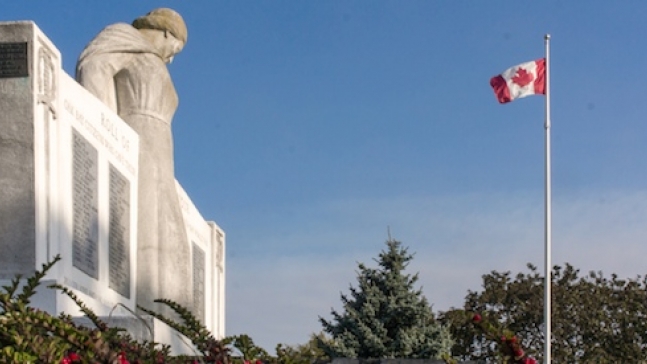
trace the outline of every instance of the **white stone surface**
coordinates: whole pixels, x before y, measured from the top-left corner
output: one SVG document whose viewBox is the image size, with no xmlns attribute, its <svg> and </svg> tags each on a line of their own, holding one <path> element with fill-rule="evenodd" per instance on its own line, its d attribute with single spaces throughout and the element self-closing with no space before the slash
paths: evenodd
<svg viewBox="0 0 647 364">
<path fill-rule="evenodd" d="M 109 108 L 93 96 L 61 69 L 61 54 L 33 22 L 0 22 L 0 57 L 3 53 L 2 44 L 27 44 L 29 75 L 17 77 L 0 77 L 0 204 L 0 284 L 5 284 L 17 274 L 28 276 L 59 254 L 63 258 L 49 273 L 32 304 L 55 315 L 61 312 L 75 316 L 81 314 L 75 304 L 63 294 L 44 287 L 56 282 L 71 288 L 83 302 L 101 316 L 132 316 L 121 305 L 135 311 L 137 300 L 137 225 L 139 135 Z M 180 185 L 174 181 L 181 201 L 187 239 L 203 253 L 204 323 L 217 337 L 224 336 L 224 263 L 225 234 L 215 223 L 205 221 Z M 112 251 L 121 256 L 111 264 L 130 261 L 121 267 L 122 276 L 111 275 L 110 246 L 111 236 L 123 236 L 126 249 Z M 155 341 L 178 341 L 177 336 L 160 324 L 155 326 Z M 80 213 L 79 200 L 83 200 L 90 207 L 87 215 L 78 214 L 75 222 L 75 210 Z M 0 63 L 0 71 L 9 69 L 10 63 Z M 192 293 L 194 281 L 181 283 L 189 286 Z M 79 224 L 85 218 L 89 224 Z M 77 236 L 77 249 L 73 241 Z M 111 198 L 111 181 L 114 188 Z"/>
<path fill-rule="evenodd" d="M 0 279 L 8 279 L 18 273 L 24 274 L 32 271 L 34 266 L 46 260 L 51 230 L 48 225 L 51 205 L 47 199 L 35 200 L 40 196 L 48 195 L 49 182 L 56 171 L 51 170 L 49 161 L 52 139 L 55 132 L 57 105 L 55 101 L 59 86 L 56 70 L 60 69 L 61 59 L 60 54 L 34 23 L 24 22 L 5 22 L 0 29 L 0 46 L 4 55 L 0 64 L 0 111 L 0 187 L 0 253 L 4 257 L 0 266 Z M 27 52 L 27 59 L 11 52 L 8 47 L 23 47 Z M 26 68 L 26 75 L 12 77 L 12 68 Z"/>
<path fill-rule="evenodd" d="M 1 278 L 7 280 L 18 274 L 28 275 L 59 254 L 63 259 L 53 267 L 46 279 L 72 287 L 98 315 L 107 315 L 117 303 L 135 310 L 135 295 L 136 223 L 138 135 L 117 116 L 61 70 L 61 54 L 33 22 L 0 23 L 0 41 L 6 43 L 26 42 L 30 59 L 28 76 L 0 78 L 0 88 L 4 93 L 0 111 L 1 139 L 16 139 L 14 143 L 4 143 L 0 163 L 7 165 L 20 161 L 31 169 L 17 173 L 3 173 L 3 183 L 10 186 L 0 198 L 0 220 L 14 220 L 16 215 L 22 219 L 3 229 L 8 233 L 0 244 L 4 248 L 0 254 L 0 266 L 4 267 Z M 96 186 L 92 187 L 96 194 L 96 226 L 90 227 L 97 230 L 96 249 L 96 277 L 91 277 L 75 267 L 72 248 L 74 225 L 73 134 L 96 150 Z M 109 169 L 111 165 L 129 182 L 129 229 L 125 242 L 130 262 L 127 272 L 129 291 L 124 297 L 108 287 L 108 279 L 110 266 L 108 253 L 109 225 Z M 35 304 L 55 311 L 73 314 L 78 312 L 74 304 L 61 296 L 43 292 L 42 299 L 56 302 L 39 302 L 35 299 Z M 10 202 L 15 194 L 27 200 L 21 207 Z M 32 214 L 31 220 L 23 217 L 24 210 Z M 21 233 L 19 237 L 11 233 L 15 230 Z M 21 133 L 9 134 L 14 129 Z"/>
<path fill-rule="evenodd" d="M 121 303 L 134 310 L 135 306 L 135 286 L 137 250 L 136 246 L 137 220 L 137 176 L 138 136 L 121 119 L 89 93 L 68 75 L 61 71 L 61 89 L 60 100 L 61 108 L 58 139 L 59 143 L 57 162 L 60 175 L 58 179 L 58 197 L 60 206 L 58 214 L 59 238 L 54 253 L 59 253 L 64 258 L 60 263 L 60 276 L 65 284 L 82 292 L 86 295 L 100 301 L 105 307 L 98 315 L 107 315 L 116 303 Z M 98 162 L 99 271 L 99 279 L 94 279 L 73 266 L 72 241 L 72 233 L 74 229 L 73 212 L 73 199 L 72 162 L 73 157 L 72 144 L 72 135 L 75 130 L 98 151 Z M 130 258 L 129 271 L 131 292 L 128 299 L 108 287 L 108 280 L 110 261 L 108 252 L 109 224 L 109 168 L 112 164 L 130 183 L 129 254 Z"/>
<path fill-rule="evenodd" d="M 224 325 L 225 319 L 225 233 L 215 222 L 205 220 L 179 183 L 176 183 L 178 194 L 186 228 L 188 241 L 192 242 L 192 250 L 197 247 L 203 251 L 205 260 L 204 285 L 204 295 L 202 299 L 202 304 L 204 308 L 204 313 L 201 319 L 217 339 L 225 336 L 225 329 Z M 194 275 L 193 280 L 194 291 L 197 283 Z"/>
</svg>

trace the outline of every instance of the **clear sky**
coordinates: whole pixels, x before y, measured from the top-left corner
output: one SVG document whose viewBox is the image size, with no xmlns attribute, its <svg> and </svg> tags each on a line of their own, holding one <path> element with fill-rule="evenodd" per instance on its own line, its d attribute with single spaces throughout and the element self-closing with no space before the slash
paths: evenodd
<svg viewBox="0 0 647 364">
<path fill-rule="evenodd" d="M 569 262 L 584 271 L 597 270 L 631 278 L 645 273 L 647 250 L 647 57 L 647 1 L 440 1 L 329 0 L 323 1 L 272 0 L 172 1 L 3 1 L 0 13 L 1 20 L 34 20 L 62 52 L 65 71 L 73 75 L 76 59 L 87 42 L 107 24 L 131 21 L 158 6 L 172 7 L 183 15 L 189 27 L 188 45 L 169 67 L 181 101 L 174 122 L 176 175 L 206 219 L 216 221 L 227 233 L 227 335 L 246 333 L 273 354 L 276 343 L 303 344 L 311 333 L 321 331 L 318 316 L 328 318 L 331 307 L 340 308 L 340 297 L 356 279 L 356 261 L 372 264 L 387 238 L 387 228 L 416 255 L 409 272 L 420 272 L 420 285 L 435 311 L 461 305 L 468 290 L 479 290 L 481 275 L 493 270 L 523 270 L 527 261 L 543 267 L 544 97 L 534 96 L 499 106 L 488 84 L 490 78 L 511 66 L 544 56 L 543 34 L 551 33 L 553 180 L 553 262 Z"/>
</svg>

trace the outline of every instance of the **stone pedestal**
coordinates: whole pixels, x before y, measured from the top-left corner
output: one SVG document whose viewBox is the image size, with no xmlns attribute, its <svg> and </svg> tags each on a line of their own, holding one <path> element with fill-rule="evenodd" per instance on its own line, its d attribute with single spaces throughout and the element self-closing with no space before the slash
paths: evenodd
<svg viewBox="0 0 647 364">
<path fill-rule="evenodd" d="M 43 181 L 49 171 L 45 167 L 47 150 L 50 143 L 50 127 L 56 110 L 53 101 L 58 87 L 53 70 L 60 67 L 60 55 L 53 46 L 38 30 L 32 22 L 11 22 L 4 25 L 0 34 L 0 234 L 0 248 L 3 258 L 0 267 L 0 279 L 9 278 L 18 273 L 31 273 L 37 264 L 46 260 L 47 252 L 47 228 L 44 224 L 48 205 L 36 200 L 36 195 L 43 192 Z M 40 249 L 35 249 L 36 240 L 40 243 Z"/>
</svg>

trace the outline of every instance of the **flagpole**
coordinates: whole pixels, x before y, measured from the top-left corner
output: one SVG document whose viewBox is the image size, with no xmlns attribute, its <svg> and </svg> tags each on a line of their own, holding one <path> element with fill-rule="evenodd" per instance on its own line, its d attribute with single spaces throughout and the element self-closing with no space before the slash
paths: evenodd
<svg viewBox="0 0 647 364">
<path fill-rule="evenodd" d="M 549 47 L 550 39 L 550 35 L 546 34 L 544 38 L 545 42 L 545 139 L 545 266 L 544 295 L 544 312 L 545 332 L 544 363 L 551 364 L 551 305 L 552 297 L 551 293 L 552 277 L 551 248 L 551 165 L 550 142 L 550 87 L 549 77 L 550 73 Z"/>
</svg>

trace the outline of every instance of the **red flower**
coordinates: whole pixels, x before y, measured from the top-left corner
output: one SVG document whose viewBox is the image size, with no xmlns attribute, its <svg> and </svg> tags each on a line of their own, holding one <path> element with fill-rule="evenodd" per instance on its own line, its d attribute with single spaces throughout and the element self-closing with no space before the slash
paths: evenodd
<svg viewBox="0 0 647 364">
<path fill-rule="evenodd" d="M 516 348 L 514 351 L 514 353 L 515 357 L 519 358 L 523 357 L 524 353 L 525 354 L 523 350 L 520 348 Z"/>
<path fill-rule="evenodd" d="M 514 335 L 513 338 L 512 336 L 509 340 L 510 343 L 516 343 L 517 339 Z"/>
<path fill-rule="evenodd" d="M 125 354 L 126 353 L 122 351 L 119 355 L 118 358 L 119 360 L 119 364 L 130 364 L 126 358 Z"/>
<path fill-rule="evenodd" d="M 476 313 L 476 315 L 475 313 L 472 319 L 473 322 L 478 324 L 479 323 L 482 321 L 482 316 L 480 314 Z"/>
<path fill-rule="evenodd" d="M 255 363 L 256 364 L 263 364 L 263 362 L 259 359 L 257 359 Z"/>
<path fill-rule="evenodd" d="M 73 362 L 80 361 L 80 359 L 79 355 L 74 352 L 70 352 L 61 360 L 60 364 L 72 364 Z"/>
<path fill-rule="evenodd" d="M 527 358 L 526 357 L 522 363 L 523 364 L 537 364 L 537 362 L 534 358 L 528 357 Z"/>
</svg>

